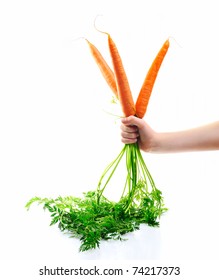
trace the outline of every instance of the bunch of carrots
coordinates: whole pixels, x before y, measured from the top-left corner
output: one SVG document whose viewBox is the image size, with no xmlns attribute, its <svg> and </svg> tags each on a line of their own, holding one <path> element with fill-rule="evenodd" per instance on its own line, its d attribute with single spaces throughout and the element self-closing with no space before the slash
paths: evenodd
<svg viewBox="0 0 219 280">
<path fill-rule="evenodd" d="M 138 229 L 142 223 L 151 226 L 158 226 L 160 216 L 168 210 L 164 205 L 162 193 L 155 185 L 154 181 L 145 163 L 137 142 L 133 144 L 125 144 L 118 156 L 106 167 L 98 183 L 96 190 L 85 193 L 83 198 L 77 198 L 70 196 L 64 198 L 60 197 L 56 199 L 35 197 L 29 200 L 26 206 L 28 210 L 33 203 L 37 202 L 50 212 L 52 220 L 50 225 L 58 224 L 61 231 L 70 233 L 71 237 L 75 237 L 80 238 L 81 242 L 80 251 L 85 251 L 99 247 L 101 240 L 115 239 L 119 240 L 123 240 L 122 235 Z M 125 117 L 132 116 L 143 118 L 146 112 L 149 101 L 154 84 L 161 65 L 169 47 L 169 40 L 166 40 L 155 58 L 146 76 L 136 102 L 134 102 L 127 78 L 120 55 L 116 46 L 110 35 L 106 32 L 102 32 L 107 36 L 109 49 L 112 60 L 113 71 L 109 66 L 97 48 L 89 41 L 85 39 L 88 44 L 90 51 L 107 83 L 113 92 L 116 98 L 118 99 Z M 126 169 L 127 173 L 122 191 L 121 196 L 118 202 L 112 202 L 104 196 L 104 191 L 122 159 L 125 157 Z"/>
<path fill-rule="evenodd" d="M 86 40 L 90 49 L 91 53 L 106 81 L 119 101 L 125 117 L 131 116 L 133 115 L 139 118 L 143 118 L 146 112 L 149 101 L 156 78 L 161 65 L 169 47 L 169 40 L 166 40 L 154 60 L 146 76 L 135 104 L 134 102 L 128 81 L 121 58 L 116 45 L 109 34 L 101 31 L 103 33 L 108 36 L 108 44 L 113 66 L 113 72 L 97 48 L 90 42 Z M 126 183 L 121 198 L 128 193 L 129 199 L 127 205 L 127 209 L 135 202 L 134 199 L 137 189 L 141 189 L 142 193 L 148 193 L 148 183 L 150 183 L 153 191 L 157 191 L 153 180 L 145 164 L 137 143 L 135 144 L 126 144 L 119 155 L 106 169 L 101 177 L 98 185 L 97 194 L 99 200 L 105 188 L 117 167 L 124 154 L 126 153 L 126 160 L 127 174 Z M 110 174 L 105 183 L 102 187 L 102 182 L 107 174 Z"/>
<path fill-rule="evenodd" d="M 115 95 L 117 99 L 119 99 L 125 117 L 129 116 L 134 115 L 140 118 L 143 118 L 146 112 L 149 101 L 155 81 L 161 65 L 169 47 L 169 40 L 166 40 L 153 62 L 147 74 L 137 99 L 136 104 L 134 103 L 130 88 L 126 74 L 123 65 L 122 61 L 117 48 L 114 42 L 109 34 L 105 33 L 108 37 L 108 44 L 112 61 L 114 72 L 111 69 L 101 54 L 95 46 L 90 42 L 86 39 L 90 49 L 91 53 L 94 58 L 104 77 L 106 81 Z"/>
</svg>

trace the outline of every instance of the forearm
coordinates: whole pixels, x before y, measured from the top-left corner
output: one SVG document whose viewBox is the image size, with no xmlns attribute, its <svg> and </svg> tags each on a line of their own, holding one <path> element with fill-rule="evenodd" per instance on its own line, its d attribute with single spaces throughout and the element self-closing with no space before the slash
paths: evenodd
<svg viewBox="0 0 219 280">
<path fill-rule="evenodd" d="M 164 153 L 194 151 L 200 151 L 219 150 L 219 122 L 215 122 L 207 125 L 196 128 L 183 131 L 176 132 L 160 133 L 156 133 L 154 144 L 151 148 L 151 152 L 158 153 Z"/>
</svg>

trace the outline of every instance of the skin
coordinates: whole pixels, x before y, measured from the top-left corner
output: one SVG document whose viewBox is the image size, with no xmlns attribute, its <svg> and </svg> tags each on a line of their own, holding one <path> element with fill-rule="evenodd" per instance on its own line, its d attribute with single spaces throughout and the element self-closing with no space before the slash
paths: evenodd
<svg viewBox="0 0 219 280">
<path fill-rule="evenodd" d="M 219 150 L 219 121 L 198 127 L 182 131 L 170 132 L 157 132 L 152 129 L 144 120 L 133 116 L 132 116 L 121 119 L 121 140 L 124 144 L 128 144 L 138 142 L 140 149 L 146 152 L 155 153 L 168 153 L 202 151 Z"/>
</svg>

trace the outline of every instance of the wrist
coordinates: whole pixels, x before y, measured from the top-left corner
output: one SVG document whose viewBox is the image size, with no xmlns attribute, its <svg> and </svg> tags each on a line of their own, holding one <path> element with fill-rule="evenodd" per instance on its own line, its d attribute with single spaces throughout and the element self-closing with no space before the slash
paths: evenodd
<svg viewBox="0 0 219 280">
<path fill-rule="evenodd" d="M 165 133 L 153 132 L 153 134 L 150 140 L 150 142 L 148 146 L 148 152 L 153 153 L 163 153 L 170 152 L 174 150 L 174 143 L 172 142 L 171 135 L 170 133 Z"/>
<path fill-rule="evenodd" d="M 145 152 L 150 153 L 159 153 L 160 147 L 159 133 L 154 132 L 151 131 L 150 135 L 146 137 L 140 137 L 139 145 L 141 149 Z"/>
</svg>

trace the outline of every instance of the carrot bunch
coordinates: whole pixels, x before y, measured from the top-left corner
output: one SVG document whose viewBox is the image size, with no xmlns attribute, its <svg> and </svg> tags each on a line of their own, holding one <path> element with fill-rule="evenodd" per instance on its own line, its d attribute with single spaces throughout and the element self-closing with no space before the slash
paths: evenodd
<svg viewBox="0 0 219 280">
<path fill-rule="evenodd" d="M 169 40 L 166 40 L 156 56 L 146 76 L 138 96 L 136 103 L 134 103 L 128 80 L 126 75 L 120 55 L 116 46 L 109 33 L 105 33 L 108 37 L 108 44 L 113 66 L 114 72 L 111 69 L 101 54 L 96 47 L 87 40 L 86 40 L 90 48 L 90 50 L 106 81 L 112 90 L 115 95 L 119 100 L 124 114 L 126 116 L 134 115 L 140 118 L 143 118 L 146 112 L 149 101 L 155 81 L 161 65 L 168 50 L 169 46 Z"/>
<path fill-rule="evenodd" d="M 162 63 L 169 47 L 169 40 L 166 40 L 157 54 L 146 76 L 138 96 L 136 103 L 134 103 L 133 97 L 130 88 L 126 73 L 125 72 L 121 58 L 115 43 L 109 33 L 101 32 L 108 36 L 108 45 L 112 61 L 113 69 L 112 70 L 96 47 L 86 39 L 91 52 L 91 53 L 102 73 L 106 81 L 119 101 L 125 117 L 133 115 L 139 118 L 143 118 L 146 112 L 149 101 L 155 81 Z M 125 208 L 128 212 L 135 203 L 141 204 L 144 199 L 151 195 L 152 195 L 154 202 L 158 203 L 160 210 L 162 207 L 163 199 L 160 192 L 156 187 L 154 182 L 141 154 L 138 143 L 133 144 L 126 144 L 120 153 L 114 161 L 110 163 L 104 171 L 99 181 L 97 191 L 97 201 L 99 202 L 104 191 L 110 180 L 117 168 L 124 155 L 126 155 L 126 164 L 127 174 L 121 198 L 126 204 Z"/>
<path fill-rule="evenodd" d="M 159 219 L 161 215 L 167 211 L 163 202 L 162 192 L 157 188 L 144 160 L 137 142 L 133 144 L 125 144 L 119 154 L 104 170 L 99 180 L 96 190 L 85 193 L 82 198 L 72 196 L 53 198 L 32 197 L 25 206 L 28 210 L 33 203 L 43 205 L 43 208 L 49 211 L 51 216 L 51 221 L 50 225 L 58 224 L 59 229 L 63 232 L 70 234 L 70 237 L 74 237 L 79 238 L 81 242 L 80 251 L 85 251 L 99 247 L 101 240 L 124 240 L 122 236 L 125 234 L 139 229 L 141 224 L 146 224 L 150 226 L 159 226 Z M 124 116 L 134 115 L 140 118 L 144 117 L 155 81 L 160 67 L 169 47 L 169 40 L 165 42 L 154 60 L 147 74 L 135 104 L 132 95 L 122 61 L 116 46 L 109 34 L 105 33 L 108 37 L 108 44 L 112 60 L 113 70 L 108 65 L 96 47 L 87 40 L 91 52 L 106 81 L 117 98 L 119 99 Z M 109 200 L 103 193 L 113 175 L 118 169 L 119 164 L 125 157 L 126 176 L 120 199 L 116 202 Z"/>
</svg>

